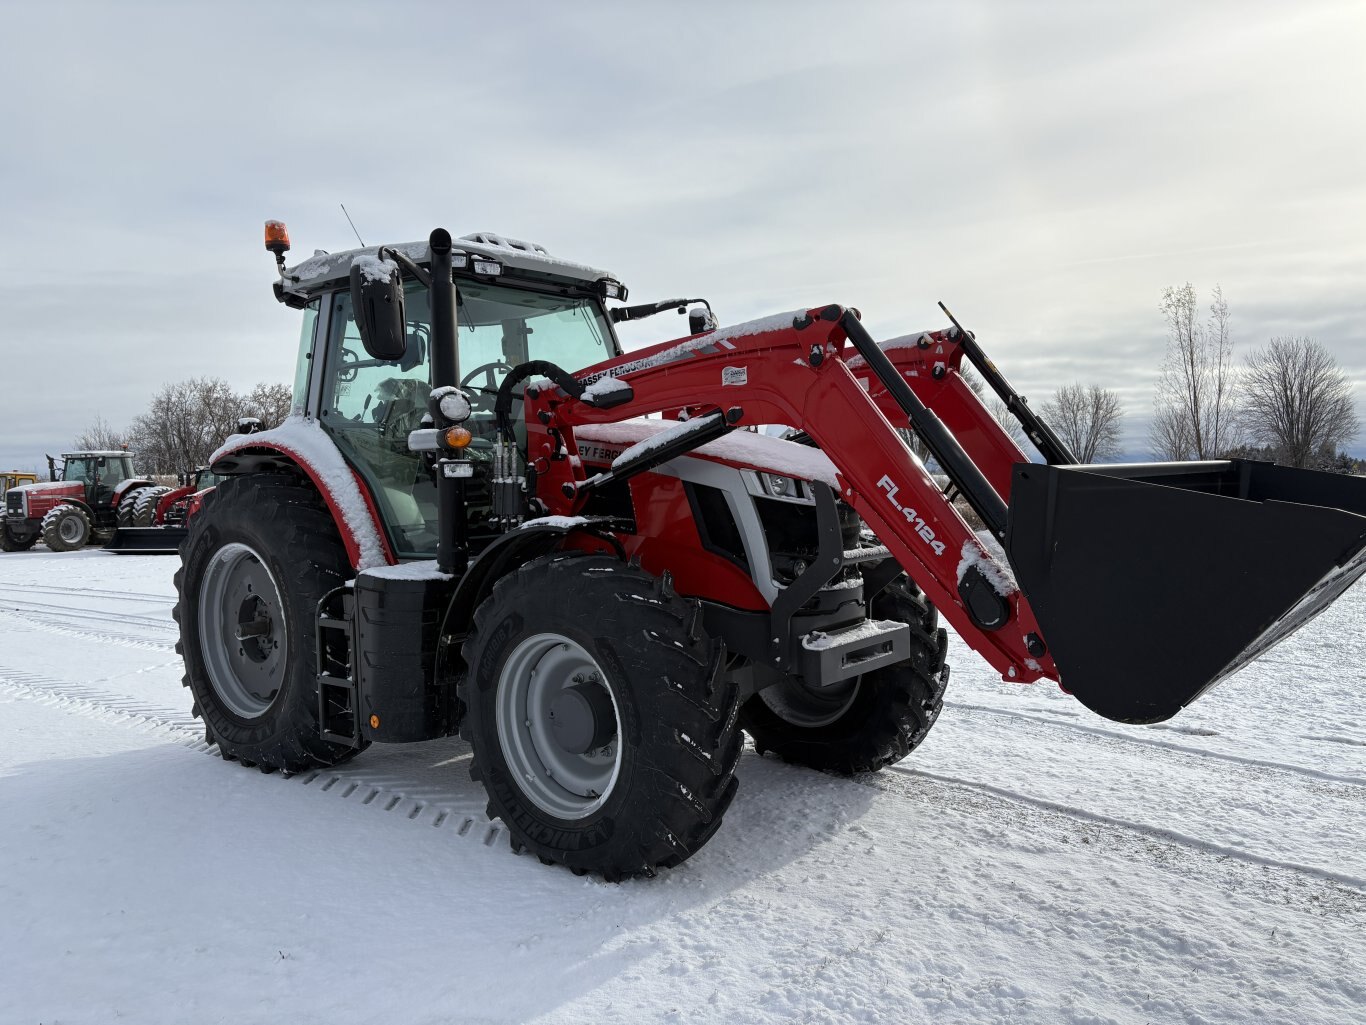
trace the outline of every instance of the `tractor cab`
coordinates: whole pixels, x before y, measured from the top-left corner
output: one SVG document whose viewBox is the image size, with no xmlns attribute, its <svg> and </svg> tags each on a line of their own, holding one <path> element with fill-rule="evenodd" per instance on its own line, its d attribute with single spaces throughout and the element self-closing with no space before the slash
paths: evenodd
<svg viewBox="0 0 1366 1025">
<path fill-rule="evenodd" d="M 0 473 L 0 497 L 11 488 L 25 484 L 36 483 L 38 479 L 36 474 L 14 471 Z"/>
<path fill-rule="evenodd" d="M 409 434 L 431 424 L 427 403 L 433 387 L 431 293 L 420 280 L 407 279 L 403 287 L 404 329 L 397 358 L 383 359 L 368 352 L 358 322 L 350 275 L 353 264 L 375 250 L 320 255 L 290 270 L 282 300 L 306 309 L 294 406 L 316 419 L 352 468 L 365 480 L 375 501 L 392 550 L 399 558 L 431 558 L 436 554 L 438 538 L 437 487 L 427 460 L 409 447 Z M 605 272 L 554 260 L 538 245 L 481 233 L 457 240 L 456 275 L 459 387 L 467 394 L 473 411 L 466 425 L 471 435 L 464 453 L 474 468 L 466 484 L 467 530 L 473 551 L 496 534 L 489 525 L 494 464 L 494 400 L 510 370 L 543 359 L 567 366 L 591 366 L 621 353 L 604 305 L 604 281 L 624 292 Z"/>
<path fill-rule="evenodd" d="M 63 454 L 62 480 L 68 482 L 78 482 L 83 486 L 85 500 L 90 506 L 98 508 L 111 504 L 116 486 L 121 482 L 133 478 L 132 457 L 127 451 L 92 451 Z"/>
</svg>

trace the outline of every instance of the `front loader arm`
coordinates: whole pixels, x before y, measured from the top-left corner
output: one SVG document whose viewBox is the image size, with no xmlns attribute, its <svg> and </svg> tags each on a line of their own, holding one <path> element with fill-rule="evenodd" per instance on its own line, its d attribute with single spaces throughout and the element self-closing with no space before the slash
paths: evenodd
<svg viewBox="0 0 1366 1025">
<path fill-rule="evenodd" d="M 889 360 L 923 404 L 933 410 L 967 451 L 1002 500 L 1009 502 L 1013 466 L 1031 461 L 999 423 L 960 372 L 964 353 L 957 327 L 897 337 L 878 344 Z M 845 362 L 882 412 L 894 423 L 905 417 L 899 405 L 862 356 L 854 355 Z"/>
<path fill-rule="evenodd" d="M 1058 679 L 1033 613 L 1005 564 L 992 558 L 967 522 L 950 503 L 849 368 L 848 333 L 863 330 L 843 308 L 824 307 L 710 333 L 679 343 L 668 343 L 578 372 L 577 379 L 588 385 L 610 376 L 630 388 L 631 397 L 606 409 L 552 386 L 527 390 L 528 457 L 537 474 L 537 493 L 553 513 L 572 515 L 581 511 L 594 485 L 578 460 L 573 428 L 581 424 L 611 422 L 668 409 L 717 410 L 729 428 L 770 423 L 786 423 L 804 429 L 835 464 L 840 497 L 856 511 L 963 638 L 1008 680 Z M 1000 507 L 992 531 L 1003 535 L 1004 502 L 993 494 Z M 978 477 L 981 492 L 997 486 Z"/>
</svg>

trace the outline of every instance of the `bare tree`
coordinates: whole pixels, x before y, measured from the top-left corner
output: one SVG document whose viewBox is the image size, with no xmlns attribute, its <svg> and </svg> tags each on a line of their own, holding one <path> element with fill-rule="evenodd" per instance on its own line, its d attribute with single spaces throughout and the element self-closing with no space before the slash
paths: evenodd
<svg viewBox="0 0 1366 1025">
<path fill-rule="evenodd" d="M 1117 453 L 1123 412 L 1118 396 L 1115 392 L 1097 386 L 1075 383 L 1058 388 L 1050 399 L 1041 406 L 1041 414 L 1081 463 L 1099 462 L 1111 458 Z"/>
<path fill-rule="evenodd" d="M 230 389 L 226 382 L 218 378 L 197 378 L 164 386 L 153 398 L 147 413 L 134 418 L 130 430 L 132 444 L 139 454 L 139 463 L 146 471 L 154 473 L 174 473 L 189 470 L 205 463 L 208 457 L 228 435 L 235 433 L 237 420 L 243 414 L 244 400 Z"/>
<path fill-rule="evenodd" d="M 1359 429 L 1349 378 L 1337 365 L 1331 354 L 1319 343 L 1307 337 L 1279 337 L 1247 358 L 1244 374 L 1243 421 L 1250 436 L 1258 443 L 1273 448 L 1282 462 L 1301 467 L 1314 467 L 1320 462 L 1325 449 L 1331 458 L 1339 446 L 1355 437 Z"/>
<path fill-rule="evenodd" d="M 276 427 L 288 416 L 292 403 L 292 390 L 288 385 L 259 383 L 241 401 L 242 415 L 258 417 L 264 429 Z"/>
<path fill-rule="evenodd" d="M 117 431 L 98 414 L 93 424 L 88 427 L 73 441 L 74 450 L 94 451 L 118 450 L 127 447 L 129 440 L 128 431 Z"/>
<path fill-rule="evenodd" d="M 1189 282 L 1179 288 L 1166 288 L 1160 307 L 1168 329 L 1168 345 L 1159 382 L 1155 416 L 1149 437 L 1159 457 L 1178 460 L 1216 458 L 1240 442 L 1236 402 L 1237 373 L 1234 365 L 1230 314 L 1220 286 L 1215 286 L 1208 320 L 1201 324 L 1198 314 L 1199 306 L 1195 290 Z"/>
</svg>

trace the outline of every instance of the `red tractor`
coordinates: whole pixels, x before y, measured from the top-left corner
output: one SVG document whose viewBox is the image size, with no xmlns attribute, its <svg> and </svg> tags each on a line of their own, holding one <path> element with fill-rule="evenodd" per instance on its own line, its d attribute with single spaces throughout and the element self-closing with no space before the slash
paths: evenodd
<svg viewBox="0 0 1366 1025">
<path fill-rule="evenodd" d="M 939 614 L 1008 681 L 1057 680 L 1096 713 L 1128 723 L 1164 720 L 1323 608 L 1366 570 L 1366 481 L 1248 461 L 1080 466 L 960 326 L 877 344 L 849 307 L 821 305 L 719 330 L 695 307 L 688 337 L 626 354 L 614 325 L 695 300 L 621 306 L 627 290 L 609 273 L 550 257 L 541 247 L 486 234 L 317 256 L 286 269 L 284 225 L 268 222 L 266 240 L 280 271 L 276 299 L 305 313 L 293 416 L 279 429 L 231 438 L 210 460 L 225 481 L 205 496 L 182 547 L 176 612 L 193 706 L 224 758 L 286 773 L 341 763 L 376 742 L 405 743 L 460 733 L 472 746 L 471 769 L 518 850 L 611 879 L 678 864 L 707 843 L 734 796 L 743 732 L 760 751 L 837 774 L 876 770 L 908 755 L 936 721 L 949 675 Z M 1015 414 L 1044 461 L 1031 461 L 1000 428 L 958 372 L 966 357 Z M 897 432 L 912 427 L 950 483 L 941 488 Z M 799 427 L 810 445 L 745 431 L 767 423 Z M 986 526 L 975 532 L 953 504 L 960 495 Z"/>
<path fill-rule="evenodd" d="M 191 473 L 182 475 L 180 484 L 174 488 L 163 486 L 142 489 L 124 505 L 131 507 L 126 519 L 121 510 L 118 528 L 105 546 L 105 550 L 120 554 L 177 554 L 180 544 L 185 538 L 185 525 L 189 516 L 198 510 L 203 495 L 213 488 L 221 479 L 207 467 L 200 467 Z"/>
<path fill-rule="evenodd" d="M 154 485 L 151 480 L 134 476 L 130 451 L 87 451 L 62 454 L 63 467 L 59 474 L 52 458 L 48 456 L 50 481 L 19 485 L 6 491 L 4 512 L 0 519 L 0 549 L 8 552 L 28 550 L 40 539 L 53 551 L 79 550 L 92 540 L 106 540 L 143 490 Z"/>
</svg>

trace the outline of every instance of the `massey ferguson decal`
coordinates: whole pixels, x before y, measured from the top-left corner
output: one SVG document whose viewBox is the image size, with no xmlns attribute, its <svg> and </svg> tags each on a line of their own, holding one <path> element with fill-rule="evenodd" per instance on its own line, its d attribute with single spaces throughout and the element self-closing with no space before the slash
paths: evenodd
<svg viewBox="0 0 1366 1025">
<path fill-rule="evenodd" d="M 918 536 L 927 543 L 937 556 L 943 556 L 946 547 L 944 542 L 936 539 L 933 531 L 915 509 L 902 505 L 896 498 L 900 488 L 889 476 L 883 475 L 877 485 L 884 490 L 888 500 L 903 516 L 908 524 L 913 526 Z"/>
</svg>

